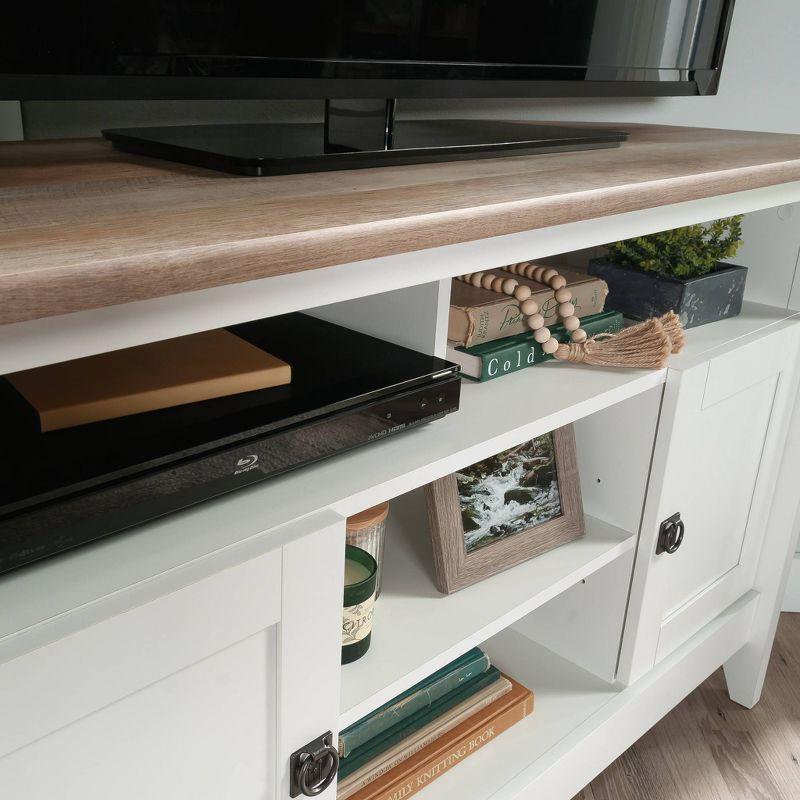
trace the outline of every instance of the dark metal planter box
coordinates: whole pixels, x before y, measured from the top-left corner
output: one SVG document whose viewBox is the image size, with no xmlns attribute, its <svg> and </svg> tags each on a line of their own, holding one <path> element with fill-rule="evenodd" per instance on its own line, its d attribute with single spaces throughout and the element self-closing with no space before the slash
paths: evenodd
<svg viewBox="0 0 800 800">
<path fill-rule="evenodd" d="M 685 279 L 666 277 L 621 266 L 605 258 L 590 260 L 588 273 L 606 280 L 609 288 L 606 306 L 620 312 L 627 317 L 642 320 L 674 310 L 679 316 L 684 328 L 691 328 L 740 314 L 747 273 L 747 267 L 719 263 L 719 269 L 700 277 Z"/>
</svg>

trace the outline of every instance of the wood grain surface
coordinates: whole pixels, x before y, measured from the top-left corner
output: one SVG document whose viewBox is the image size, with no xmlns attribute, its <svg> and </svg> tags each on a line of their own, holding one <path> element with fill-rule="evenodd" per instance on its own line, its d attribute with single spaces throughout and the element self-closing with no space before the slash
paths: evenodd
<svg viewBox="0 0 800 800">
<path fill-rule="evenodd" d="M 800 136 L 624 124 L 632 137 L 622 148 L 252 179 L 116 152 L 103 140 L 0 143 L 0 324 L 50 316 L 495 236 L 783 183 L 800 179 Z"/>
<path fill-rule="evenodd" d="M 781 618 L 762 697 L 752 710 L 745 709 L 728 699 L 723 673 L 721 669 L 691 694 L 581 792 L 574 800 L 744 800 L 796 800 L 800 795 L 800 614 L 784 613 Z"/>
</svg>

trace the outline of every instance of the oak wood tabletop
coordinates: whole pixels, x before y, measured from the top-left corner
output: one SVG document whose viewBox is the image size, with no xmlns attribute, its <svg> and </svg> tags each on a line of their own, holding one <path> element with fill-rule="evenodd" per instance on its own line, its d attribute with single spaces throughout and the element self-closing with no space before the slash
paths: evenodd
<svg viewBox="0 0 800 800">
<path fill-rule="evenodd" d="M 620 148 L 260 178 L 241 177 L 118 152 L 100 139 L 0 143 L 0 324 L 40 318 L 489 237 L 800 180 L 800 136 L 705 129 L 624 124 L 606 126 L 630 130 L 631 139 Z"/>
</svg>

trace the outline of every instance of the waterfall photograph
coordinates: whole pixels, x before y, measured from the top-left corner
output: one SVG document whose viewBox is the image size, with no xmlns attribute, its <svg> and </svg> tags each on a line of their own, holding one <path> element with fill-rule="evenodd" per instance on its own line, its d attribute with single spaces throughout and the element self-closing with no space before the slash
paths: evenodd
<svg viewBox="0 0 800 800">
<path fill-rule="evenodd" d="M 463 524 L 465 549 L 468 554 L 495 542 L 515 535 L 560 516 L 562 512 L 553 436 L 551 432 L 472 465 L 455 474 Z"/>
</svg>

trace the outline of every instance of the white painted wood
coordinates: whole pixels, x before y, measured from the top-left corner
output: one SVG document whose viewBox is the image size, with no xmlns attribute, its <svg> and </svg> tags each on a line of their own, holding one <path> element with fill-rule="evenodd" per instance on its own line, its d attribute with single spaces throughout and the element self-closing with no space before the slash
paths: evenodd
<svg viewBox="0 0 800 800">
<path fill-rule="evenodd" d="M 449 311 L 452 285 L 452 279 L 448 277 L 441 279 L 438 283 L 439 289 L 438 293 L 437 326 L 434 353 L 437 357 L 446 358 L 448 342 Z"/>
<path fill-rule="evenodd" d="M 7 639 L 23 650 L 44 644 L 90 622 L 98 621 L 207 573 L 217 565 L 261 547 L 272 528 L 331 508 L 343 517 L 414 489 L 457 469 L 661 384 L 664 372 L 591 370 L 565 364 L 548 364 L 487 384 L 463 384 L 461 411 L 442 420 L 168 516 L 135 529 L 4 576 L 0 580 L 0 653 Z M 503 414 L 487 413 L 487 409 L 503 409 Z"/>
<path fill-rule="evenodd" d="M 610 683 L 615 679 L 634 557 L 631 550 L 569 588 L 538 609 L 525 616 L 511 627 L 549 650 Z"/>
<path fill-rule="evenodd" d="M 439 280 L 478 269 L 486 269 L 608 243 L 612 241 L 743 212 L 783 205 L 800 200 L 800 182 L 789 183 L 677 204 L 607 216 L 552 227 L 271 278 L 0 327 L 0 374 L 274 315 L 319 305 L 320 299 L 333 303 Z"/>
<path fill-rule="evenodd" d="M 662 520 L 678 509 L 688 529 L 680 550 L 672 555 L 655 556 L 648 580 L 650 588 L 660 607 L 662 616 L 656 659 L 671 651 L 723 608 L 751 587 L 763 530 L 757 481 L 760 473 L 770 475 L 769 462 L 762 458 L 778 382 L 777 375 L 708 408 L 686 406 L 677 413 L 692 417 L 684 427 L 672 429 L 675 446 L 658 514 Z M 697 368 L 684 375 L 683 383 L 694 377 L 702 383 L 711 378 L 708 371 Z"/>
<path fill-rule="evenodd" d="M 434 586 L 432 554 L 427 530 L 423 492 L 415 492 L 393 502 L 390 508 L 382 592 L 376 605 L 372 644 L 369 653 L 357 662 L 342 667 L 342 692 L 340 726 L 346 727 L 429 674 L 601 568 L 634 549 L 634 535 L 590 517 L 586 517 L 587 535 L 486 580 L 448 596 L 441 596 Z"/>
<path fill-rule="evenodd" d="M 791 289 L 787 306 L 789 309 L 800 310 L 800 249 L 798 252 L 792 279 Z"/>
<path fill-rule="evenodd" d="M 325 511 L 295 523 L 272 528 L 268 524 L 270 513 L 259 506 L 247 517 L 237 517 L 225 502 L 215 501 L 164 518 L 89 546 L 83 547 L 2 576 L 0 583 L 0 662 L 7 661 L 209 577 L 268 552 L 339 518 L 333 512 Z"/>
<path fill-rule="evenodd" d="M 686 345 L 682 353 L 669 359 L 669 368 L 674 371 L 682 371 L 713 358 L 738 349 L 771 333 L 791 329 L 798 319 L 798 313 L 784 308 L 764 305 L 746 301 L 739 316 L 705 325 L 686 331 Z"/>
<path fill-rule="evenodd" d="M 754 482 L 743 541 L 736 568 L 724 576 L 725 587 L 720 586 L 716 598 L 709 589 L 693 604 L 694 626 L 716 605 L 756 585 L 756 571 L 762 552 L 776 553 L 775 546 L 765 547 L 765 535 L 790 422 L 792 408 L 797 391 L 800 334 L 795 326 L 793 330 L 771 334 L 760 347 L 753 343 L 734 353 L 715 359 L 711 362 L 703 403 L 705 417 L 710 407 L 717 415 L 721 408 L 740 401 L 739 397 L 751 399 L 750 407 L 742 407 L 739 418 L 745 420 L 734 427 L 737 437 L 748 437 L 747 426 L 752 425 L 757 415 L 755 395 L 759 394 L 765 400 L 772 397 L 768 430 L 763 440 L 763 447 L 758 455 L 758 475 Z M 664 622 L 659 643 L 659 655 L 675 645 L 670 636 L 677 614 L 673 615 Z M 794 531 L 793 520 L 783 524 L 779 535 L 782 546 L 781 565 L 786 564 L 787 542 Z M 734 370 L 739 374 L 741 384 L 749 387 L 739 395 L 729 395 L 726 401 L 719 400 L 725 390 L 734 391 L 731 375 Z M 734 528 L 723 523 L 721 514 L 718 510 L 714 523 L 721 526 L 721 538 L 727 543 Z M 767 370 L 774 370 L 777 377 L 776 391 L 770 392 L 774 379 L 771 375 L 755 386 L 751 385 L 752 376 L 767 376 Z M 768 585 L 771 593 L 781 584 L 782 568 L 772 572 Z M 723 447 L 717 446 L 717 469 L 727 462 Z M 725 506 L 725 494 L 712 487 L 719 509 Z M 732 474 L 738 479 L 745 460 L 740 458 Z M 772 598 L 776 621 L 780 592 Z M 782 357 L 780 361 L 769 356 L 779 352 Z M 723 487 L 729 492 L 730 481 Z M 717 402 L 718 406 L 709 406 L 709 402 Z M 721 433 L 729 436 L 730 430 Z"/>
<path fill-rule="evenodd" d="M 741 337 L 729 348 L 710 351 L 717 357 L 705 363 L 686 358 L 687 369 L 671 369 L 668 378 L 634 578 L 626 639 L 623 648 L 621 679 L 626 682 L 640 676 L 753 585 L 794 390 L 797 357 L 797 328 L 792 321 L 765 329 L 761 334 Z M 679 510 L 686 525 L 686 537 L 676 554 L 655 555 L 655 543 L 660 522 Z"/>
<path fill-rule="evenodd" d="M 625 530 L 639 531 L 663 390 L 660 386 L 576 421 L 574 426 L 583 504 L 585 512 Z"/>
<path fill-rule="evenodd" d="M 275 798 L 288 798 L 290 783 L 289 759 L 293 752 L 329 730 L 336 736 L 339 708 L 345 529 L 344 519 L 340 518 L 283 547 L 282 610 L 278 642 L 278 744 L 277 748 L 278 780 Z M 335 797 L 335 782 L 318 797 L 331 799 Z"/>
<path fill-rule="evenodd" d="M 774 336 L 768 340 L 751 342 L 730 352 L 713 358 L 709 364 L 702 397 L 702 409 L 704 410 L 744 392 L 764 382 L 768 382 L 781 372 L 787 360 L 787 344 L 791 344 L 791 335 L 777 334 L 782 337 L 778 341 Z"/>
<path fill-rule="evenodd" d="M 175 589 L 258 551 L 271 528 L 331 507 L 344 516 L 403 493 L 531 437 L 576 420 L 661 385 L 664 373 L 589 369 L 563 364 L 548 364 L 486 384 L 464 384 L 460 412 L 444 420 L 217 499 L 3 577 L 0 581 L 0 655 L 12 646 L 15 653 L 24 652 Z M 689 331 L 686 353 L 673 361 L 690 365 L 703 359 L 710 352 L 721 352 L 783 323 L 785 311 L 747 304 L 739 318 Z M 486 413 L 486 409 L 503 409 L 503 414 Z"/>
<path fill-rule="evenodd" d="M 0 729 L 0 757 L 79 719 L 275 624 L 280 619 L 280 551 L 269 553 L 92 626 L 0 665 L 0 704 L 5 722 Z"/>
<path fill-rule="evenodd" d="M 9 800 L 128 800 L 175 798 L 198 800 L 265 800 L 274 798 L 275 706 L 274 682 L 275 664 L 275 627 L 238 642 L 120 700 L 0 760 L 0 795 Z M 69 693 L 69 685 L 59 684 L 63 696 Z M 4 712 L 3 728 L 11 724 Z"/>
<path fill-rule="evenodd" d="M 783 611 L 796 613 L 800 612 L 800 555 L 795 554 L 790 563 L 789 575 L 787 579 L 787 583 L 781 610 Z"/>
<path fill-rule="evenodd" d="M 797 401 L 800 370 L 796 366 L 787 393 L 795 402 L 790 424 L 784 434 L 785 447 L 781 456 L 776 456 L 775 492 L 773 497 L 754 585 L 761 594 L 761 598 L 747 645 L 725 665 L 725 674 L 730 698 L 747 707 L 752 707 L 760 698 L 779 615 L 781 602 L 785 591 L 800 528 L 800 499 L 797 488 L 800 477 L 800 405 Z"/>
<path fill-rule="evenodd" d="M 748 271 L 745 293 L 747 299 L 755 302 L 785 307 L 790 294 L 800 247 L 800 229 L 798 222 L 800 207 L 795 203 L 746 214 L 742 224 L 743 234 L 743 245 L 730 262 L 746 266 Z"/>
<path fill-rule="evenodd" d="M 466 384 L 459 415 L 183 512 L 0 579 L 0 753 L 0 796 L 32 798 L 255 798 L 288 796 L 288 754 L 324 731 L 348 724 L 486 637 L 496 662 L 537 690 L 537 713 L 432 785 L 430 798 L 569 798 L 724 661 L 732 698 L 750 706 L 759 695 L 797 522 L 798 431 L 776 478 L 781 425 L 771 423 L 758 481 L 778 484 L 760 564 L 758 535 L 742 534 L 738 565 L 718 574 L 731 554 L 707 548 L 694 574 L 687 569 L 673 582 L 650 569 L 656 513 L 644 517 L 620 676 L 642 675 L 626 689 L 585 672 L 552 651 L 568 655 L 607 679 L 622 612 L 637 524 L 658 397 L 668 381 L 650 487 L 655 510 L 668 472 L 669 438 L 696 443 L 710 437 L 718 460 L 736 456 L 752 463 L 754 452 L 723 451 L 708 425 L 691 437 L 671 419 L 691 390 L 691 374 L 705 376 L 697 412 L 738 419 L 747 404 L 742 448 L 757 440 L 772 388 L 772 420 L 786 418 L 789 352 L 785 311 L 746 303 L 742 316 L 689 332 L 687 349 L 666 372 L 604 371 L 553 363 L 485 385 Z M 310 300 L 342 305 L 318 311 L 421 349 L 443 355 L 450 276 L 757 208 L 799 200 L 800 182 L 557 227 L 0 328 L 0 373 L 309 307 Z M 338 661 L 344 515 L 409 491 L 449 472 L 561 425 L 579 421 L 589 536 L 444 599 L 433 588 L 421 496 L 394 503 L 383 592 L 376 611 L 375 643 L 367 657 L 341 670 Z M 628 421 L 625 462 L 601 457 L 611 437 Z M 752 503 L 753 531 L 765 529 L 769 486 Z M 586 658 L 578 650 L 580 637 L 599 646 Z M 712 555 L 719 556 L 716 584 L 697 586 L 714 571 Z M 756 588 L 726 609 L 722 607 L 754 583 Z M 539 644 L 508 628 L 516 622 Z M 761 350 L 770 332 L 780 345 Z M 707 528 L 725 521 L 716 513 Z"/>
<path fill-rule="evenodd" d="M 122 800 L 153 796 L 254 800 L 288 796 L 288 755 L 327 730 L 335 730 L 338 722 L 341 606 L 343 579 L 344 519 L 328 511 L 254 537 L 211 558 L 127 588 L 120 603 L 107 597 L 50 618 L 41 614 L 46 606 L 33 604 L 14 616 L 18 626 L 26 616 L 31 625 L 0 638 L 0 796 L 37 799 L 59 796 L 92 800 L 113 796 Z"/>
<path fill-rule="evenodd" d="M 731 607 L 635 684 L 625 688 L 607 684 L 510 629 L 487 641 L 485 646 L 496 664 L 536 691 L 535 712 L 432 783 L 426 791 L 426 800 L 530 800 L 569 800 L 741 646 L 749 629 L 757 596 L 751 593 Z"/>
<path fill-rule="evenodd" d="M 389 292 L 384 292 L 366 297 L 354 299 L 310 309 L 309 313 L 315 317 L 425 353 L 433 354 L 437 343 L 437 335 L 442 322 L 440 301 L 441 281 L 435 281 Z"/>
</svg>

